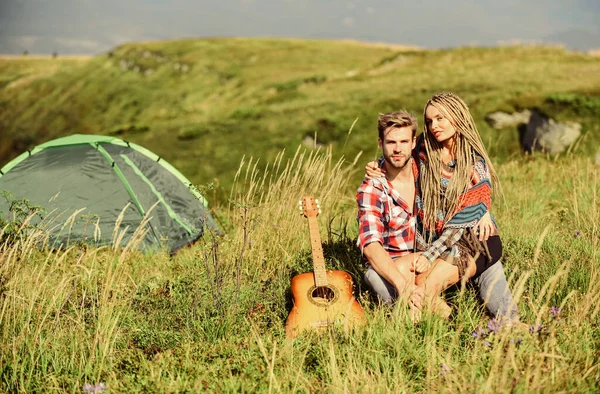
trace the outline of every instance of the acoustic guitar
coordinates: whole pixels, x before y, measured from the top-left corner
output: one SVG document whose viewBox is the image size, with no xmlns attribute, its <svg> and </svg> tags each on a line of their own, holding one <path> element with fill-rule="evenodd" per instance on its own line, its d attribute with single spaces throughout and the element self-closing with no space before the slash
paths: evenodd
<svg viewBox="0 0 600 394">
<path fill-rule="evenodd" d="M 351 276 L 345 272 L 337 270 L 326 270 L 318 224 L 317 217 L 320 212 L 317 202 L 312 196 L 304 196 L 300 203 L 300 209 L 308 220 L 310 241 L 312 250 L 313 272 L 308 272 L 295 276 L 291 282 L 291 288 L 293 295 L 294 305 L 286 321 L 286 334 L 289 338 L 293 338 L 306 329 L 314 328 L 323 329 L 334 324 L 339 324 L 347 329 L 365 322 L 364 312 L 353 296 L 353 285 Z"/>
</svg>

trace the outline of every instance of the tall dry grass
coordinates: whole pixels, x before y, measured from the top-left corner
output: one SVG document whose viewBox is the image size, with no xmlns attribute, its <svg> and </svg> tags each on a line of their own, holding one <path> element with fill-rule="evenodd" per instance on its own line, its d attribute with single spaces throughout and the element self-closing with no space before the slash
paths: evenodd
<svg viewBox="0 0 600 394">
<path fill-rule="evenodd" d="M 341 392 L 595 392 L 600 387 L 600 288 L 598 274 L 598 169 L 585 159 L 572 156 L 554 162 L 540 156 L 516 159 L 498 166 L 506 197 L 494 206 L 505 246 L 504 263 L 526 327 L 514 328 L 499 325 L 486 314 L 473 291 L 466 289 L 446 294 L 455 311 L 449 321 L 427 315 L 422 322 L 414 326 L 405 307 L 390 308 L 378 305 L 365 290 L 361 277 L 362 263 L 354 244 L 356 233 L 354 192 L 357 186 L 347 181 L 363 164 L 333 159 L 330 150 L 305 152 L 300 149 L 291 157 L 282 154 L 262 172 L 253 158 L 242 162 L 227 206 L 217 208 L 228 230 L 225 236 L 207 233 L 202 241 L 171 259 L 163 252 L 147 256 L 135 251 L 136 243 L 124 248 L 100 248 L 38 249 L 43 233 L 0 246 L 0 380 L 3 390 L 13 392 L 80 391 L 84 383 L 104 382 L 111 392 Z M 290 307 L 289 281 L 293 274 L 310 270 L 311 260 L 306 221 L 299 213 L 297 200 L 308 193 L 320 199 L 323 213 L 319 217 L 328 269 L 348 269 L 353 275 L 357 296 L 366 312 L 369 324 L 350 333 L 334 327 L 321 333 L 309 332 L 292 341 L 285 338 L 283 324 Z"/>
</svg>

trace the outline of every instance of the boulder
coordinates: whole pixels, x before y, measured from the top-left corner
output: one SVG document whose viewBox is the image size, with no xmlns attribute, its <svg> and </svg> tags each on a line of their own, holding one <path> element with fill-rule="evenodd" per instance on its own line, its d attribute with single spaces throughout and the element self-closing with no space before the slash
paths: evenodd
<svg viewBox="0 0 600 394">
<path fill-rule="evenodd" d="M 529 122 L 524 131 L 522 138 L 522 143 L 524 150 L 530 152 L 534 150 L 540 150 L 554 155 L 562 153 L 577 140 L 581 133 L 581 124 L 574 122 L 568 122 L 560 123 L 553 120 L 536 110 L 532 110 Z"/>
<path fill-rule="evenodd" d="M 311 149 L 315 149 L 320 148 L 323 146 L 322 144 L 315 141 L 315 138 L 309 135 L 306 135 L 303 139 L 302 143 L 303 143 L 304 146 Z"/>
<path fill-rule="evenodd" d="M 500 129 L 508 127 L 512 127 L 528 123 L 529 119 L 531 115 L 531 111 L 527 109 L 521 111 L 510 114 L 500 111 L 491 113 L 487 115 L 485 119 L 490 126 L 495 129 Z"/>
</svg>

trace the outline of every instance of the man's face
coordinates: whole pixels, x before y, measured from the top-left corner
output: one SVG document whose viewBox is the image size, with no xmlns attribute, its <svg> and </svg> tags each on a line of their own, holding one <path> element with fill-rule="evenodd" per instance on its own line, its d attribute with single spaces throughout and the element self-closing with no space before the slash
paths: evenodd
<svg viewBox="0 0 600 394">
<path fill-rule="evenodd" d="M 379 138 L 379 147 L 382 149 L 383 155 L 386 165 L 396 169 L 401 169 L 405 167 L 411 157 L 412 150 L 415 146 L 415 140 L 412 136 L 412 131 L 410 126 L 397 128 L 391 128 L 385 131 L 383 141 Z"/>
</svg>

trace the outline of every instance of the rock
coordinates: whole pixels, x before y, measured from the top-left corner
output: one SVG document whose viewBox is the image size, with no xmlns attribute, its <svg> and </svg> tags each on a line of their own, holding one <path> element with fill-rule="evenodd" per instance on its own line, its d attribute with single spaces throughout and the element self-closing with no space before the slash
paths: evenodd
<svg viewBox="0 0 600 394">
<path fill-rule="evenodd" d="M 488 114 L 485 119 L 490 126 L 495 129 L 501 129 L 507 127 L 512 127 L 528 123 L 531 115 L 531 111 L 526 109 L 525 110 L 511 114 L 503 112 L 496 112 Z"/>
<path fill-rule="evenodd" d="M 535 110 L 533 110 L 528 124 L 522 138 L 522 143 L 524 150 L 530 152 L 534 150 L 539 150 L 547 152 L 554 155 L 562 153 L 577 140 L 581 133 L 581 124 L 573 122 L 558 123 Z"/>
<path fill-rule="evenodd" d="M 323 145 L 319 143 L 316 143 L 316 142 L 313 136 L 308 135 L 306 136 L 305 136 L 302 142 L 304 146 L 308 147 L 306 148 L 314 149 L 322 147 Z"/>
</svg>

